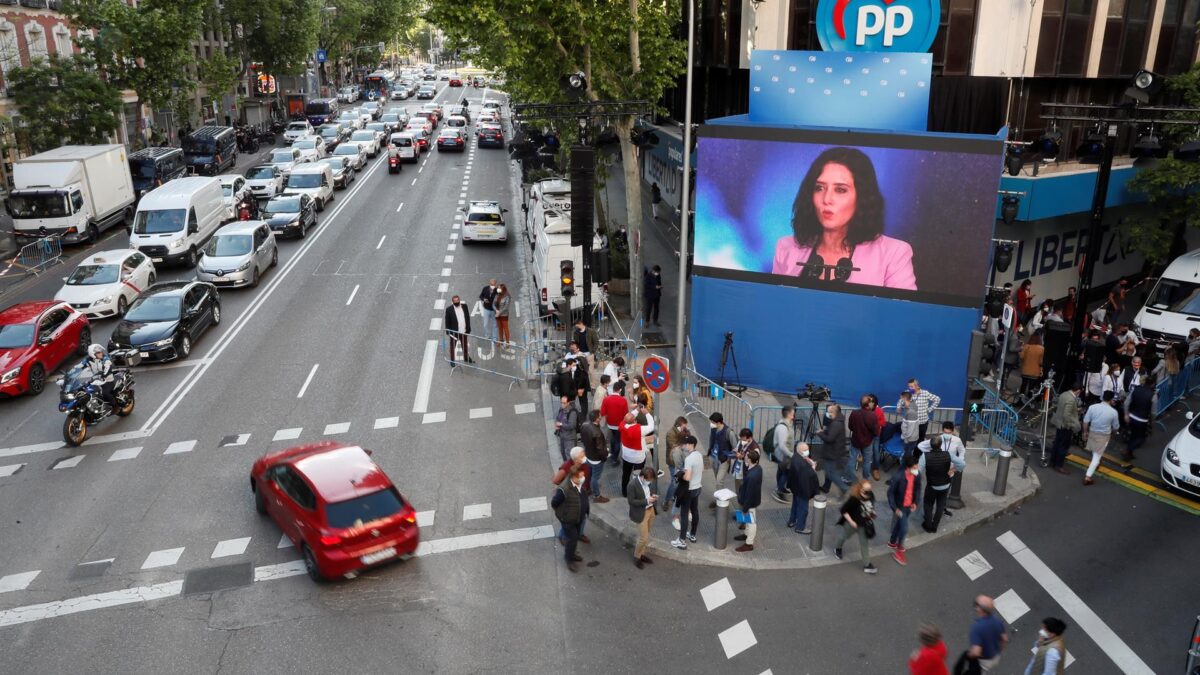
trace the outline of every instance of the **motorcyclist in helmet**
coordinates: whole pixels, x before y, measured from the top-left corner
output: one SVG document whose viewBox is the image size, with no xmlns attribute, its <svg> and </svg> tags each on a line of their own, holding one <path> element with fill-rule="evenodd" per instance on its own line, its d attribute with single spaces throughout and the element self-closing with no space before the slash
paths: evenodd
<svg viewBox="0 0 1200 675">
<path fill-rule="evenodd" d="M 98 344 L 92 344 L 87 351 L 87 356 L 81 365 L 89 379 L 89 383 L 100 387 L 102 400 L 112 405 L 116 402 L 113 395 L 115 384 L 115 377 L 113 373 L 113 364 L 104 347 Z"/>
</svg>

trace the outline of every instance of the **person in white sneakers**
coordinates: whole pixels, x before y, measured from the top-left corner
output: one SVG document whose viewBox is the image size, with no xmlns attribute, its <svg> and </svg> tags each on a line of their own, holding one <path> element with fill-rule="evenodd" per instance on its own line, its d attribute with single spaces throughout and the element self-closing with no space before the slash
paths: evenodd
<svg viewBox="0 0 1200 675">
<path fill-rule="evenodd" d="M 683 438 L 681 443 L 687 452 L 683 462 L 683 471 L 679 478 L 680 484 L 677 490 L 677 497 L 681 515 L 681 525 L 679 535 L 671 542 L 672 546 L 681 549 L 687 548 L 684 538 L 694 543 L 697 541 L 696 535 L 699 511 L 698 506 L 700 498 L 704 471 L 703 458 L 697 447 L 698 441 L 693 435 Z"/>
</svg>

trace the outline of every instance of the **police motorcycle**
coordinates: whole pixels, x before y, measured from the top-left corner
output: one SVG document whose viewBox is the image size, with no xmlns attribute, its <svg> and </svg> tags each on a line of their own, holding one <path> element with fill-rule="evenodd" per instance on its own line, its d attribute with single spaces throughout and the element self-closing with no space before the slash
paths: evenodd
<svg viewBox="0 0 1200 675">
<path fill-rule="evenodd" d="M 92 374 L 85 366 L 86 360 L 76 365 L 57 381 L 60 386 L 60 396 L 59 410 L 68 416 L 63 425 L 63 439 L 69 446 L 79 446 L 87 439 L 90 427 L 113 415 L 124 417 L 132 413 L 135 405 L 134 379 L 130 367 L 138 365 L 140 358 L 138 350 L 114 350 L 108 354 L 113 363 L 112 374 L 114 379 L 113 383 L 112 404 L 104 400 L 100 386 L 92 383 Z"/>
</svg>

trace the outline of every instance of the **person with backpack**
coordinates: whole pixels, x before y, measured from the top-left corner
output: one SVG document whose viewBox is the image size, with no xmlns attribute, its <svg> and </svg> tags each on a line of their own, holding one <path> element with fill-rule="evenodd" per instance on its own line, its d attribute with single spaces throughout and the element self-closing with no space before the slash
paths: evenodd
<svg viewBox="0 0 1200 675">
<path fill-rule="evenodd" d="M 781 413 L 781 419 L 768 431 L 764 437 L 762 445 L 764 455 L 770 457 L 777 463 L 776 476 L 776 489 L 772 494 L 775 501 L 786 504 L 790 493 L 788 486 L 788 469 L 785 463 L 792 457 L 793 453 L 790 442 L 790 433 L 794 423 L 795 411 L 794 405 L 783 406 Z"/>
<path fill-rule="evenodd" d="M 797 443 L 795 452 L 784 465 L 788 466 L 788 486 L 791 493 L 792 504 L 787 527 L 792 528 L 798 534 L 811 534 L 811 529 L 807 526 L 809 503 L 819 492 L 819 483 L 815 468 L 815 462 L 809 458 L 810 450 L 808 443 Z"/>
<path fill-rule="evenodd" d="M 843 560 L 843 546 L 846 540 L 853 535 L 858 539 L 863 565 L 864 573 L 872 575 L 877 574 L 877 568 L 870 562 L 869 541 L 875 534 L 875 515 L 874 504 L 875 500 L 870 481 L 860 480 L 851 487 L 847 497 L 840 509 L 840 517 L 836 524 L 841 525 L 842 529 L 835 546 L 835 557 L 839 560 Z"/>
</svg>

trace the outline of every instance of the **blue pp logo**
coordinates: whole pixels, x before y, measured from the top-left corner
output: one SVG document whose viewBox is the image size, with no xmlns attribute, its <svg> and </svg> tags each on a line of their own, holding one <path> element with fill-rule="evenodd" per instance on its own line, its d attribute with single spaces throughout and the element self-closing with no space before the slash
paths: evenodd
<svg viewBox="0 0 1200 675">
<path fill-rule="evenodd" d="M 816 23 L 817 33 L 822 49 L 828 51 L 881 52 L 899 52 L 920 53 L 929 52 L 939 28 L 940 14 L 940 0 L 820 0 L 817 8 Z"/>
</svg>

